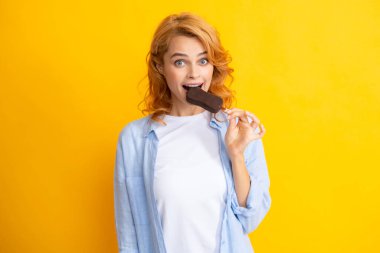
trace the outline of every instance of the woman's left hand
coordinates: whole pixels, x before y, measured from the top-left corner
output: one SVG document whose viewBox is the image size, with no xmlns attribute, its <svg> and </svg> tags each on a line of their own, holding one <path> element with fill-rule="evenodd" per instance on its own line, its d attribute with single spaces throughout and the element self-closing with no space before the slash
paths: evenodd
<svg viewBox="0 0 380 253">
<path fill-rule="evenodd" d="M 231 159 L 234 157 L 244 155 L 244 151 L 248 144 L 252 141 L 263 137 L 265 133 L 265 129 L 263 125 L 255 115 L 245 110 L 235 108 L 224 111 L 228 114 L 229 125 L 225 137 L 225 143 L 229 154 Z M 256 133 L 255 131 L 257 127 L 260 127 L 260 132 Z M 248 120 L 249 116 L 252 120 L 251 124 Z M 238 122 L 236 124 L 236 118 L 238 118 Z"/>
</svg>

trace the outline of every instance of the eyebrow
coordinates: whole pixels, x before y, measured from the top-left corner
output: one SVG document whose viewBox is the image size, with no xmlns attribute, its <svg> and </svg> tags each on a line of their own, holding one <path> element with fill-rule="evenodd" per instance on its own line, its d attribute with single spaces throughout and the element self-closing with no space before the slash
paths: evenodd
<svg viewBox="0 0 380 253">
<path fill-rule="evenodd" d="M 182 53 L 174 53 L 170 58 L 170 59 L 176 56 L 186 56 L 187 58 L 187 55 Z M 207 51 L 205 51 L 200 53 L 196 56 L 199 56 L 207 53 Z"/>
</svg>

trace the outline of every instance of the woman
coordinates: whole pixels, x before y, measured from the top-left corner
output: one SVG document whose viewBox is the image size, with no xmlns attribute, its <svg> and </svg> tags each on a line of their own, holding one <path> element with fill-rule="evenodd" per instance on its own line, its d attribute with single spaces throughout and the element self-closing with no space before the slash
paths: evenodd
<svg viewBox="0 0 380 253">
<path fill-rule="evenodd" d="M 231 76 L 232 70 L 228 65 L 230 58 L 221 45 L 217 31 L 198 16 L 188 13 L 183 13 L 176 15 L 171 15 L 164 19 L 156 30 L 147 59 L 148 65 L 149 88 L 144 99 L 146 107 L 143 111 L 150 115 L 131 122 L 124 127 L 119 136 L 115 168 L 115 217 L 119 252 L 159 253 L 218 253 L 253 253 L 248 233 L 256 229 L 270 208 L 271 202 L 267 167 L 261 139 L 265 133 L 265 129 L 254 114 L 237 108 L 227 109 L 234 99 L 231 91 L 224 83 L 227 76 Z M 222 98 L 223 102 L 222 110 L 215 114 L 186 101 L 186 93 L 194 86 L 199 86 L 203 90 Z"/>
</svg>

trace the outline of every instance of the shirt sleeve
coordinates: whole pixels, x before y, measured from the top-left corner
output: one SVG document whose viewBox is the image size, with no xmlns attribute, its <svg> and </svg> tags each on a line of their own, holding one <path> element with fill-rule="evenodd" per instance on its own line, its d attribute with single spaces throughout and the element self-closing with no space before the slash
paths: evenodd
<svg viewBox="0 0 380 253">
<path fill-rule="evenodd" d="M 266 161 L 263 146 L 262 139 L 258 139 L 249 144 L 245 152 L 245 161 L 250 179 L 250 188 L 246 203 L 246 207 L 239 206 L 237 195 L 234 187 L 233 186 L 232 200 L 231 205 L 234 213 L 242 226 L 244 234 L 247 234 L 255 230 L 264 218 L 269 210 L 271 203 L 271 199 L 269 191 L 269 185 L 270 185 Z"/>
<path fill-rule="evenodd" d="M 137 239 L 136 236 L 135 227 L 132 216 L 128 194 L 126 185 L 125 166 L 123 150 L 123 131 L 119 136 L 118 142 L 117 144 L 116 159 L 114 171 L 114 204 L 115 218 L 118 247 L 119 253 L 138 253 Z"/>
</svg>

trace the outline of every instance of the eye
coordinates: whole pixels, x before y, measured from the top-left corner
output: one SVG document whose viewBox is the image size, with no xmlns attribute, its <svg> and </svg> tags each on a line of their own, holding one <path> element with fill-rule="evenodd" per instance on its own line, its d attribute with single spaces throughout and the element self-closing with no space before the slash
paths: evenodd
<svg viewBox="0 0 380 253">
<path fill-rule="evenodd" d="M 200 61 L 202 65 L 206 65 L 208 63 L 208 59 L 206 58 L 202 58 Z"/>
<path fill-rule="evenodd" d="M 179 66 L 183 66 L 184 62 L 183 60 L 176 60 L 174 63 L 175 65 L 181 67 Z"/>
</svg>

